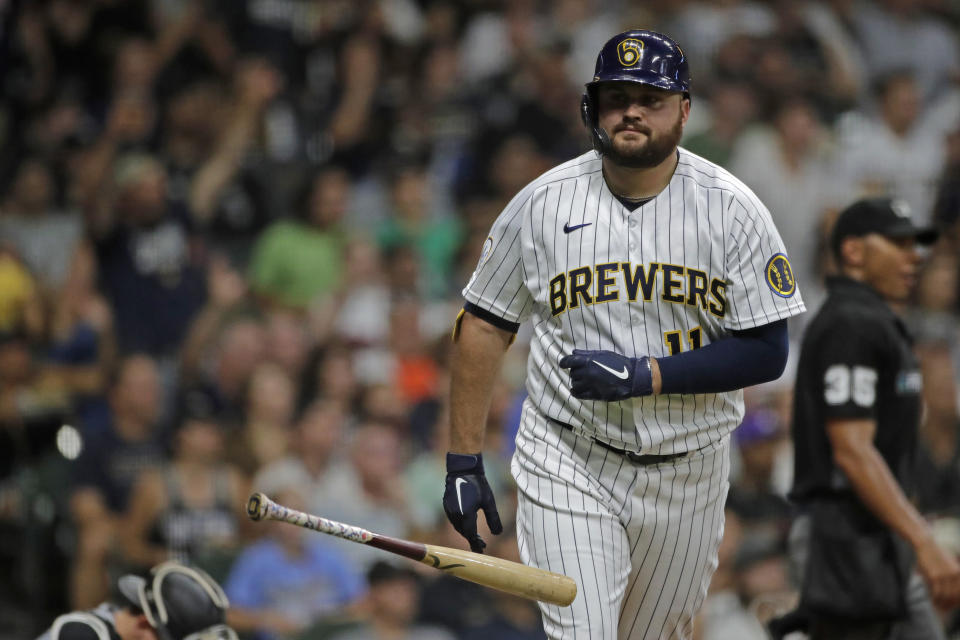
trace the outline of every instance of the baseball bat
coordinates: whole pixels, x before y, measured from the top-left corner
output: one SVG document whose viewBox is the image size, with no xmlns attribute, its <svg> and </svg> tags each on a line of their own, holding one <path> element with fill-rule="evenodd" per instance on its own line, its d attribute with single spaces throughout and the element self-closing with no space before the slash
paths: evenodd
<svg viewBox="0 0 960 640">
<path fill-rule="evenodd" d="M 252 493 L 247 504 L 247 515 L 253 521 L 276 520 L 370 546 L 409 558 L 468 581 L 526 598 L 563 606 L 570 606 L 577 593 L 576 583 L 569 577 L 496 557 L 453 548 L 419 543 L 378 534 L 359 527 L 345 524 L 307 513 L 276 503 L 262 493 Z"/>
</svg>

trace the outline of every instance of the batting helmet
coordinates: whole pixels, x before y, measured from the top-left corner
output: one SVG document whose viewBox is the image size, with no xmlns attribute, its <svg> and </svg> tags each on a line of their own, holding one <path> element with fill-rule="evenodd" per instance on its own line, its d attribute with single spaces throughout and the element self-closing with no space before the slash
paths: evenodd
<svg viewBox="0 0 960 640">
<path fill-rule="evenodd" d="M 675 92 L 681 92 L 689 99 L 690 77 L 687 59 L 678 44 L 665 35 L 650 30 L 630 30 L 617 35 L 606 42 L 597 58 L 593 79 L 586 86 L 581 103 L 581 115 L 584 123 L 590 131 L 594 148 L 601 154 L 606 151 L 609 141 L 606 131 L 598 126 L 597 87 L 601 82 L 623 81 L 640 83 Z"/>
<path fill-rule="evenodd" d="M 161 640 L 236 640 L 236 633 L 225 624 L 225 612 L 230 603 L 218 584 L 207 574 L 201 570 L 175 562 L 165 562 L 151 569 L 150 582 L 136 575 L 127 575 L 120 578 L 118 587 L 122 595 L 143 613 Z"/>
</svg>

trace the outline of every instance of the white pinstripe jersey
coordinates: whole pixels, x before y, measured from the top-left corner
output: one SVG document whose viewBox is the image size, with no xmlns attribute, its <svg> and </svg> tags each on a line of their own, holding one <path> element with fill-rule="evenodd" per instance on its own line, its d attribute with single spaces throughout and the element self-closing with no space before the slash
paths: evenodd
<svg viewBox="0 0 960 640">
<path fill-rule="evenodd" d="M 583 433 L 629 450 L 663 454 L 695 450 L 731 432 L 742 421 L 743 392 L 645 397 L 616 402 L 579 400 L 571 396 L 569 374 L 557 365 L 560 358 L 576 349 L 609 349 L 631 357 L 659 357 L 709 344 L 736 330 L 753 328 L 805 311 L 783 244 L 768 211 L 751 190 L 726 170 L 680 147 L 678 167 L 665 190 L 632 212 L 611 193 L 602 176 L 601 159 L 593 150 L 550 170 L 529 184 L 510 202 L 494 224 L 477 268 L 462 293 L 467 301 L 509 322 L 532 321 L 534 333 L 527 370 L 527 390 L 538 411 Z"/>
</svg>

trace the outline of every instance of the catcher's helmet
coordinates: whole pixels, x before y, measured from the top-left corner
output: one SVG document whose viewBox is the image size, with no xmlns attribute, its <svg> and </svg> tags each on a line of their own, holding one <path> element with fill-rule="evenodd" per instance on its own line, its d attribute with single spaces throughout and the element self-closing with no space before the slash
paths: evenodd
<svg viewBox="0 0 960 640">
<path fill-rule="evenodd" d="M 604 152 L 609 142 L 607 133 L 597 125 L 597 86 L 603 82 L 619 81 L 636 82 L 675 92 L 681 92 L 689 99 L 690 77 L 687 60 L 681 48 L 670 38 L 657 32 L 646 30 L 630 30 L 617 35 L 606 42 L 597 58 L 593 79 L 586 86 L 581 103 L 581 115 L 584 123 L 590 131 L 594 148 L 600 153 Z"/>
<path fill-rule="evenodd" d="M 228 599 L 218 584 L 207 574 L 201 570 L 171 561 L 159 565 L 151 569 L 150 581 L 136 575 L 124 575 L 118 582 L 119 591 L 132 604 L 141 610 L 161 640 L 236 640 L 236 633 L 225 624 L 225 612 L 229 605 Z"/>
</svg>

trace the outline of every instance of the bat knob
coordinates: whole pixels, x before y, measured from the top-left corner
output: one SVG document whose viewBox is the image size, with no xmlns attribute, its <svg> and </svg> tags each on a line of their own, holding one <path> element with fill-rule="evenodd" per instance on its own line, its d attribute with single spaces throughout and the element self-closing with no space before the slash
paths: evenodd
<svg viewBox="0 0 960 640">
<path fill-rule="evenodd" d="M 251 520 L 256 521 L 263 519 L 266 511 L 267 504 L 269 499 L 263 494 L 258 492 L 255 492 L 249 496 L 246 508 L 247 514 Z"/>
</svg>

